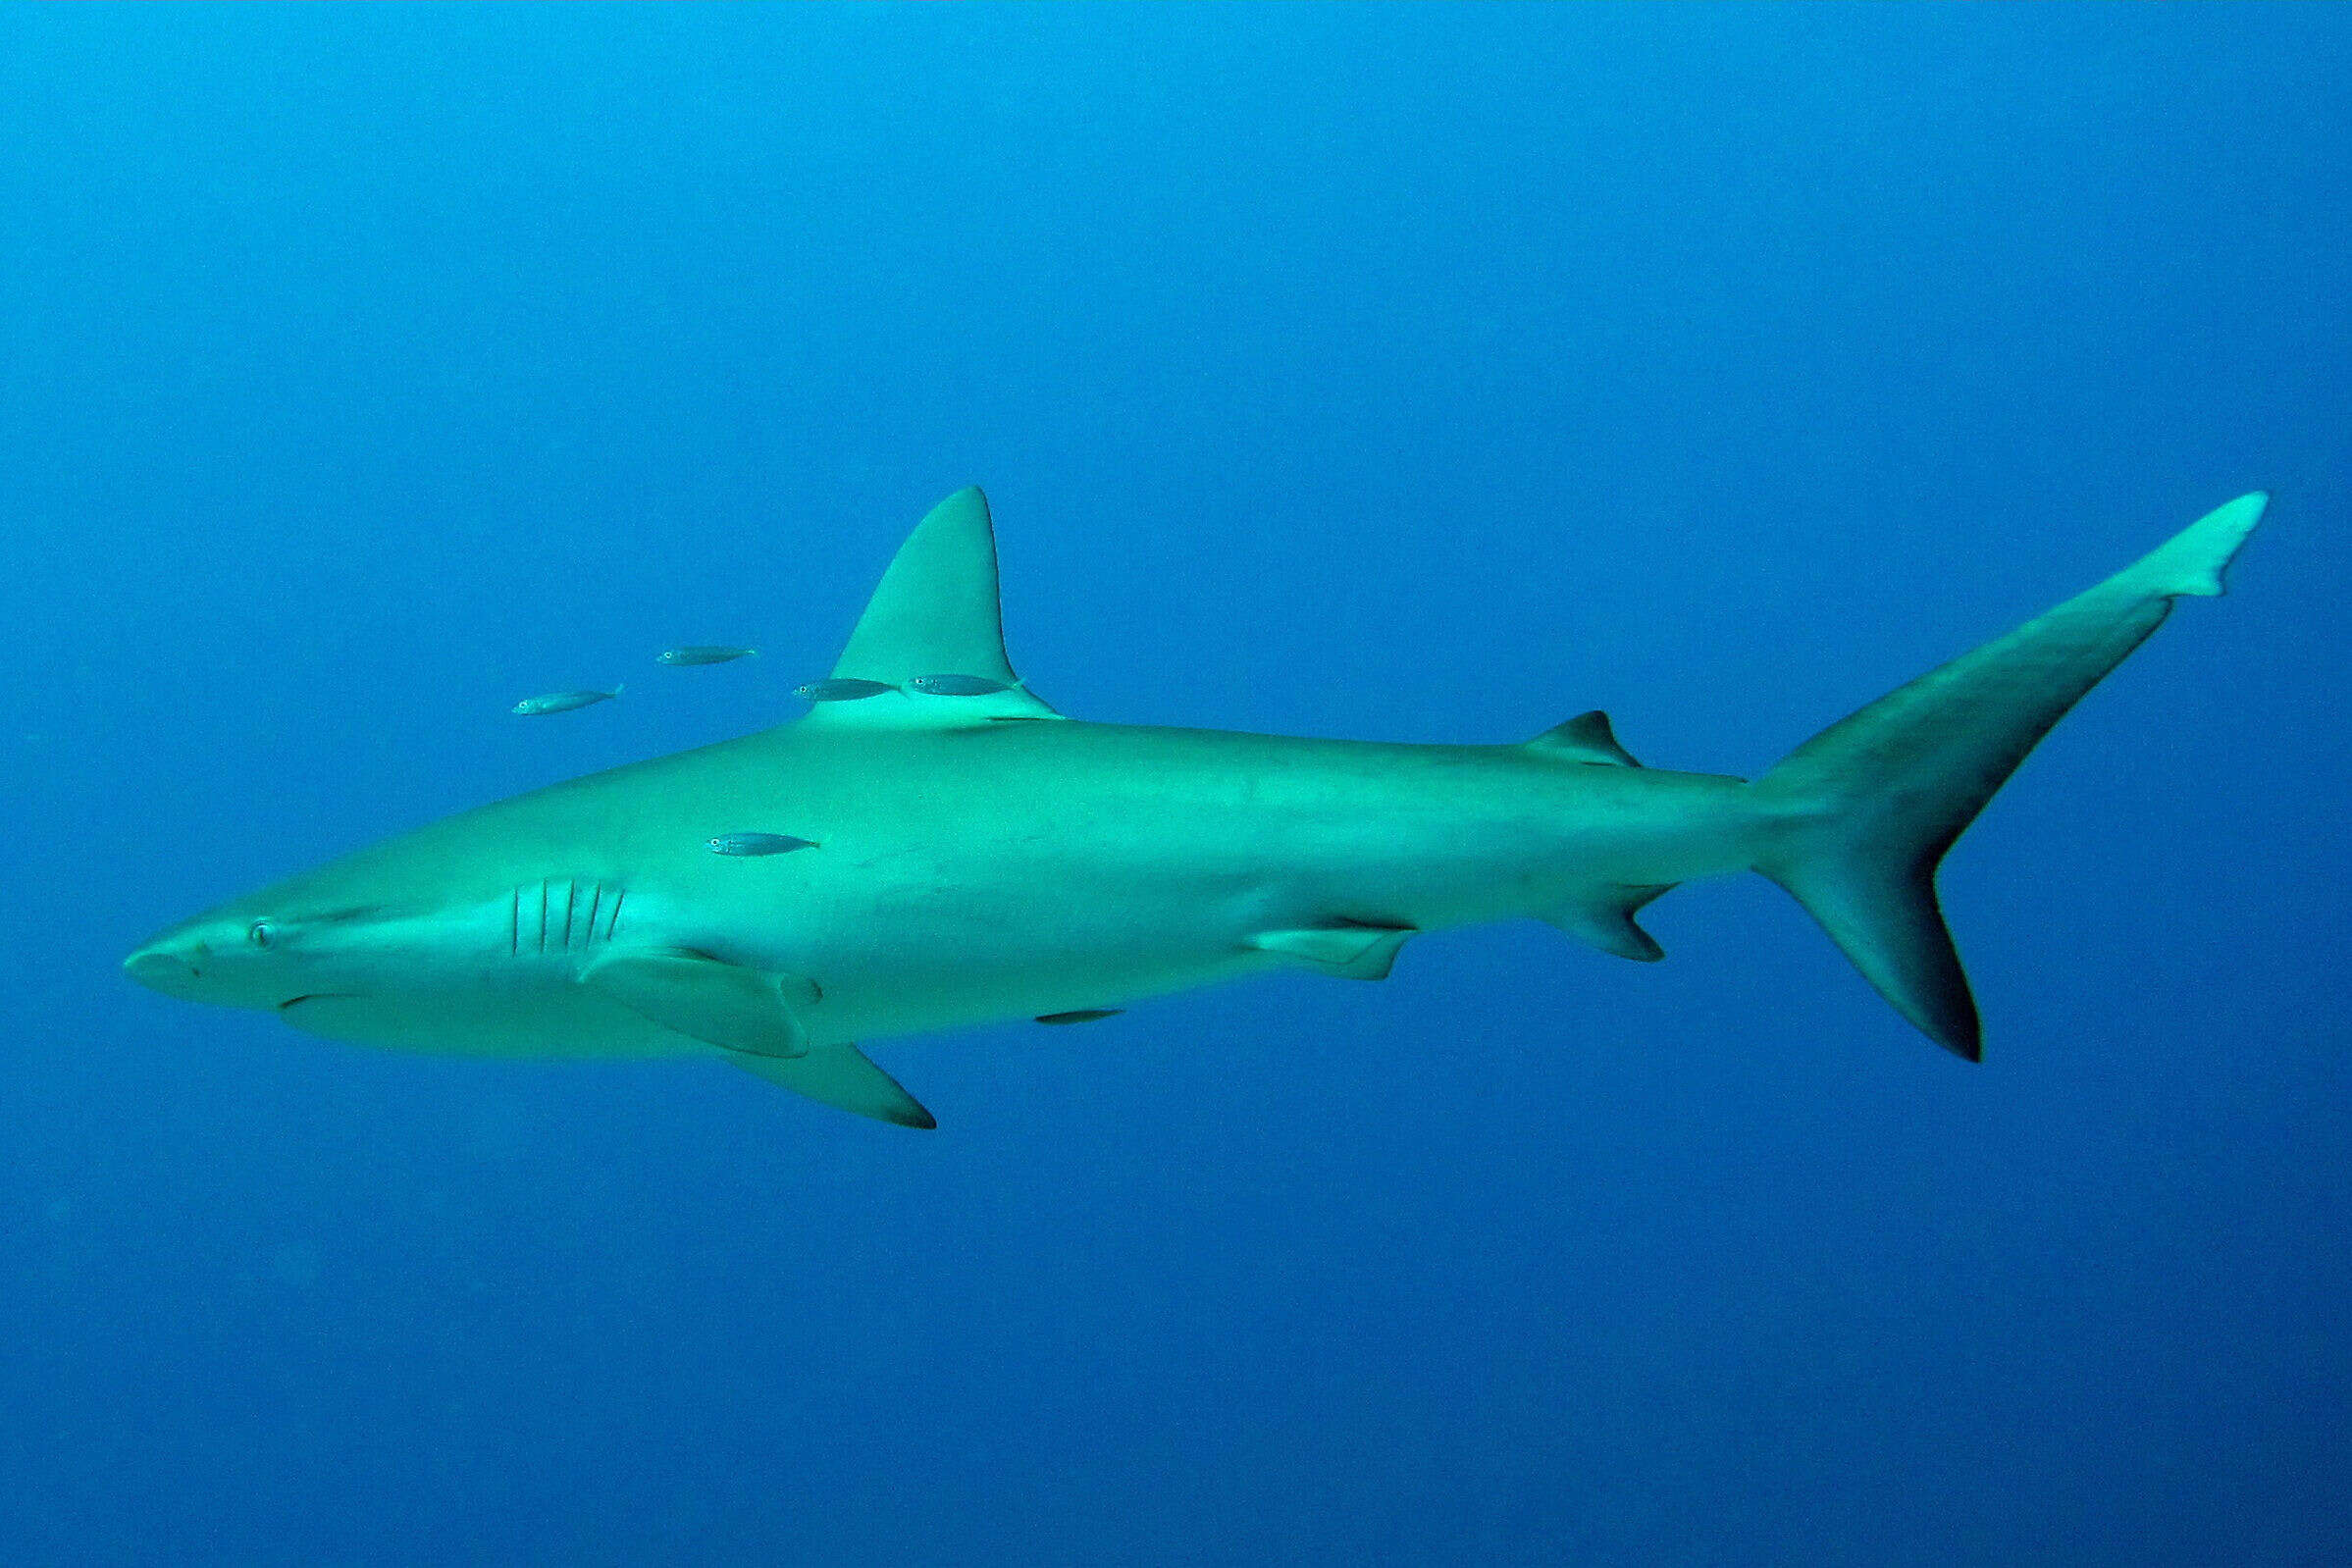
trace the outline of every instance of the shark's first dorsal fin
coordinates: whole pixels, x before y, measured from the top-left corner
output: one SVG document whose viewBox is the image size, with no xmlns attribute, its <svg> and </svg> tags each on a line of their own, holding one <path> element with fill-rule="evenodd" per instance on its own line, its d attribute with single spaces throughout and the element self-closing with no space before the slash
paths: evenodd
<svg viewBox="0 0 2352 1568">
<path fill-rule="evenodd" d="M 1055 717 L 1052 709 L 1021 689 L 1003 647 L 996 551 L 987 500 L 978 487 L 967 487 L 936 505 L 910 535 L 883 575 L 832 671 L 834 681 L 869 682 L 893 689 L 850 701 L 818 702 L 810 720 L 827 725 L 894 727 L 965 726 L 1002 719 Z M 971 695 L 936 695 L 909 685 L 918 677 L 967 676 L 969 684 L 997 683 L 1004 688 Z"/>
<path fill-rule="evenodd" d="M 1603 710 L 1592 710 L 1559 724 L 1525 743 L 1527 749 L 1572 760 L 1602 764 L 1635 767 L 1643 766 L 1616 741 L 1609 719 Z"/>
</svg>

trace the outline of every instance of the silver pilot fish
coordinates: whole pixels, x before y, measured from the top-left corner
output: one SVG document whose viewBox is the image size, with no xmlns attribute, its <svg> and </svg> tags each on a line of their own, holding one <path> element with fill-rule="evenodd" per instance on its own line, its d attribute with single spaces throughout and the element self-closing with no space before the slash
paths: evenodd
<svg viewBox="0 0 2352 1568">
<path fill-rule="evenodd" d="M 756 655 L 758 651 L 753 648 L 690 645 L 667 649 L 655 655 L 656 662 L 670 666 L 691 666 L 716 664 Z"/>
<path fill-rule="evenodd" d="M 1008 683 L 988 678 L 964 674 L 943 673 L 915 676 L 907 684 L 914 689 L 932 696 L 979 696 L 1003 692 L 1011 689 Z"/>
<path fill-rule="evenodd" d="M 896 690 L 895 686 L 883 682 L 851 678 L 834 678 L 802 684 L 793 688 L 792 695 L 810 703 L 824 703 L 862 700 Z"/>
<path fill-rule="evenodd" d="M 781 854 L 803 849 L 818 847 L 814 841 L 789 835 L 748 831 L 723 834 L 706 840 L 706 848 L 713 854 L 735 857 L 756 857 Z"/>
<path fill-rule="evenodd" d="M 616 698 L 624 688 L 617 686 L 609 691 L 593 690 L 560 692 L 528 698 L 514 705 L 510 712 L 519 715 L 536 715 L 573 710 Z"/>
</svg>

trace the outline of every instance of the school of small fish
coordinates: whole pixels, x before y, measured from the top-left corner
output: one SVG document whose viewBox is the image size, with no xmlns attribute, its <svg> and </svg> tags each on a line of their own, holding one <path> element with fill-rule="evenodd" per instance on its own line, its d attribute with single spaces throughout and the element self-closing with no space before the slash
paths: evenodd
<svg viewBox="0 0 2352 1568">
<path fill-rule="evenodd" d="M 904 689 L 888 683 L 850 678 L 829 678 L 793 687 L 793 695 L 812 704 L 863 700 L 889 692 L 914 693 L 936 697 L 974 697 L 1011 690 L 1008 683 L 985 677 L 947 672 L 911 677 Z M 758 858 L 819 847 L 813 840 L 758 830 L 720 834 L 705 842 L 709 853 L 727 857 Z M 518 715 L 536 715 L 576 710 L 617 698 L 624 687 L 617 685 L 610 690 L 564 691 L 532 697 L 516 703 L 509 711 Z M 673 668 L 729 662 L 757 654 L 758 649 L 715 645 L 680 645 L 654 654 L 656 662 Z M 1039 1019 L 1045 1023 L 1075 1023 L 1112 1016 L 1117 1010 L 1085 1010 Z"/>
<path fill-rule="evenodd" d="M 1012 690 L 1008 683 L 984 677 L 952 673 L 913 676 L 903 689 L 888 683 L 853 678 L 836 678 L 807 683 L 792 689 L 795 696 L 811 703 L 822 703 L 862 700 L 887 692 L 908 690 L 929 696 L 954 697 L 979 696 Z"/>
</svg>

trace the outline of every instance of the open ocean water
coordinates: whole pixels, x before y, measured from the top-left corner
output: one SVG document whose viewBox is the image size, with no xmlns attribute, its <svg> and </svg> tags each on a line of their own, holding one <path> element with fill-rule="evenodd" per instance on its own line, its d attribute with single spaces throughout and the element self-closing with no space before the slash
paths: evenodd
<svg viewBox="0 0 2352 1568">
<path fill-rule="evenodd" d="M 2329 1564 L 2352 1561 L 2352 1057 L 2347 1054 L 2347 523 L 2352 520 L 2352 9 L 2337 7 L 13 8 L 0 10 L 0 1560 L 12 1564 Z M 1594 706 L 1654 765 L 1754 774 L 1832 718 L 2092 582 L 2243 490 L 2278 497 L 2221 601 L 2195 601 L 2056 733 L 1950 860 L 1945 897 L 1989 1023 L 1976 1069 L 1914 1035 L 1763 878 L 1690 885 L 1647 912 L 1670 961 L 1628 966 L 1531 923 L 1422 937 L 1382 986 L 1284 975 L 1148 1003 L 1083 1030 L 1008 1026 L 875 1046 L 943 1124 L 918 1134 L 829 1112 L 711 1064 L 497 1062 L 367 1052 L 141 991 L 116 966 L 155 928 L 350 848 L 482 801 L 790 718 L 910 523 L 967 482 L 995 500 L 1013 659 L 1047 700 L 1079 717 L 1408 741 L 1514 741 Z M 529 693 L 628 681 L 624 700 L 552 719 L 505 713 Z M 760 659 L 678 672 L 649 661 L 672 642 L 756 643 Z"/>
</svg>

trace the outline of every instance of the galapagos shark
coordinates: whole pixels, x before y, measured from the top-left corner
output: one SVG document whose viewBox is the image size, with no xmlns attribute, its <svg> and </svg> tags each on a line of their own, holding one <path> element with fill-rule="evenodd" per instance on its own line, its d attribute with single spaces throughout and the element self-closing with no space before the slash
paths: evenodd
<svg viewBox="0 0 2352 1568">
<path fill-rule="evenodd" d="M 1377 981 L 1418 932 L 1531 915 L 1605 952 L 1640 962 L 1663 957 L 1636 913 L 1683 881 L 1756 870 L 1789 891 L 1902 1017 L 1960 1059 L 1980 1059 L 1979 1016 L 1936 900 L 1943 855 L 2053 724 L 2162 623 L 2176 598 L 2221 594 L 2223 571 L 2266 508 L 2260 492 L 2223 504 L 2117 575 L 1830 725 L 1756 780 L 1643 766 L 1595 710 L 1514 746 L 1395 745 L 1068 719 L 1028 691 L 1006 660 L 990 510 L 975 487 L 934 507 L 895 555 L 825 688 L 870 695 L 817 704 L 795 723 L 544 788 L 382 842 L 172 926 L 124 961 L 131 977 L 171 997 L 274 1012 L 300 1031 L 382 1046 L 504 1056 L 714 1056 L 829 1106 L 912 1127 L 934 1118 L 854 1042 L 1020 1019 L 1065 1021 L 1103 1017 L 1128 1001 L 1281 967 Z M 790 834 L 810 847 L 786 856 L 714 855 L 710 842 L 751 829 Z"/>
</svg>

